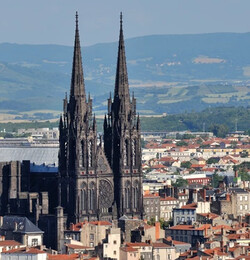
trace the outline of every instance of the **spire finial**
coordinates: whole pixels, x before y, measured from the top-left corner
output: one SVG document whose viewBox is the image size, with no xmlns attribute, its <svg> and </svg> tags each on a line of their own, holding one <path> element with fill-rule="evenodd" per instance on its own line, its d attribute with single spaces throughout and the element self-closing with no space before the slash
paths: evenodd
<svg viewBox="0 0 250 260">
<path fill-rule="evenodd" d="M 76 22 L 76 27 L 78 27 L 78 12 L 76 10 L 76 16 L 75 14 Z"/>
<path fill-rule="evenodd" d="M 122 17 L 122 12 L 120 12 L 120 26 L 122 29 L 122 22 L 123 24 Z"/>
</svg>

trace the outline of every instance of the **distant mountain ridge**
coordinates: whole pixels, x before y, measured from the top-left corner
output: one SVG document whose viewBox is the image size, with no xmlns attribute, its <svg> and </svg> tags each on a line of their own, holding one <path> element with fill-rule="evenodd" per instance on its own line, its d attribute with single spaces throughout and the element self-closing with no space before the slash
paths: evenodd
<svg viewBox="0 0 250 260">
<path fill-rule="evenodd" d="M 248 85 L 250 77 L 250 33 L 215 33 L 213 34 L 181 35 L 156 35 L 133 38 L 125 40 L 128 71 L 131 90 L 135 92 L 140 113 L 145 114 L 176 113 L 193 110 L 198 111 L 213 106 L 250 106 L 250 89 Z M 73 47 L 56 45 L 34 45 L 1 43 L 0 48 L 0 109 L 22 116 L 28 116 L 37 112 L 48 113 L 62 110 L 62 98 L 69 89 L 72 63 Z M 99 44 L 82 48 L 82 52 L 86 89 L 94 98 L 94 110 L 102 115 L 106 110 L 106 101 L 109 92 L 113 91 L 116 65 L 117 42 Z"/>
</svg>

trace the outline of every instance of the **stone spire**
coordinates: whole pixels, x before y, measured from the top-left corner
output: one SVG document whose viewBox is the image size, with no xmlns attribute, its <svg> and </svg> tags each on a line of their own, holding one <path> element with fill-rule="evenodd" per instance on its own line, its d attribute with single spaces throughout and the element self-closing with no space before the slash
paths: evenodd
<svg viewBox="0 0 250 260">
<path fill-rule="evenodd" d="M 122 13 L 120 13 L 120 31 L 119 40 L 118 53 L 117 64 L 116 77 L 115 86 L 114 101 L 116 102 L 119 100 L 122 105 L 122 107 L 127 108 L 130 106 L 129 86 L 128 81 L 128 77 L 126 61 L 125 50 L 124 40 L 122 22 Z M 119 112 L 124 112 L 122 111 L 121 111 Z"/>
<path fill-rule="evenodd" d="M 78 14 L 76 11 L 76 23 L 75 34 L 74 51 L 72 69 L 71 87 L 70 92 L 70 98 L 71 100 L 73 96 L 76 99 L 83 99 L 84 102 L 86 102 L 86 98 L 84 80 L 82 64 L 80 41 L 78 25 Z"/>
</svg>

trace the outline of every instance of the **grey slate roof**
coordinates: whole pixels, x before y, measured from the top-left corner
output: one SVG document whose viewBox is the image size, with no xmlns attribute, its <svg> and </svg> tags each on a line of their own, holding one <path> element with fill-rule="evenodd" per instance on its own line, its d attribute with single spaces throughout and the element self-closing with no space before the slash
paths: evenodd
<svg viewBox="0 0 250 260">
<path fill-rule="evenodd" d="M 49 164 L 53 164 L 58 165 L 58 154 L 59 148 L 55 147 L 21 147 L 1 147 L 0 150 L 0 162 L 17 161 L 30 160 L 31 163 L 35 163 L 36 165 L 40 165 L 44 163 L 47 165 Z"/>
<path fill-rule="evenodd" d="M 3 219 L 3 224 L 1 227 L 2 230 L 15 231 L 15 232 L 24 233 L 41 233 L 39 234 L 45 233 L 42 231 L 27 218 L 26 217 L 16 216 L 4 216 Z M 16 230 L 15 228 L 16 225 Z"/>
</svg>

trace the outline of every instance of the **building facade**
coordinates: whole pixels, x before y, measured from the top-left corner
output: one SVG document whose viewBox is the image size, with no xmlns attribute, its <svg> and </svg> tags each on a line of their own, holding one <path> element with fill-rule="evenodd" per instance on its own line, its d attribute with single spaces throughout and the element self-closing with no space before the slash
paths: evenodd
<svg viewBox="0 0 250 260">
<path fill-rule="evenodd" d="M 115 86 L 114 96 L 113 101 L 111 97 L 108 100 L 108 117 L 105 116 L 104 125 L 104 144 L 105 152 L 114 174 L 114 194 L 118 217 L 120 217 L 125 214 L 131 217 L 137 217 L 141 218 L 143 214 L 142 176 L 141 161 L 140 125 L 139 116 L 136 115 L 136 100 L 134 97 L 130 98 L 128 78 L 123 31 L 122 24 L 122 16 L 121 14 L 120 25 L 120 31 L 118 53 Z"/>
<path fill-rule="evenodd" d="M 59 171 L 59 206 L 62 206 L 67 214 L 67 224 L 79 222 L 86 220 L 110 220 L 121 216 L 125 214 L 130 217 L 139 217 L 143 216 L 142 191 L 141 153 L 140 142 L 140 121 L 136 114 L 136 101 L 134 97 L 130 100 L 124 41 L 121 16 L 116 78 L 114 99 L 108 99 L 108 117 L 105 117 L 104 124 L 104 150 L 102 147 L 102 140 L 98 146 L 96 121 L 92 114 L 92 99 L 86 97 L 81 54 L 78 24 L 78 17 L 76 14 L 76 22 L 75 39 L 71 85 L 69 98 L 66 96 L 64 100 L 64 111 L 63 115 L 60 119 L 60 124 L 59 128 L 60 132 Z"/>
</svg>

